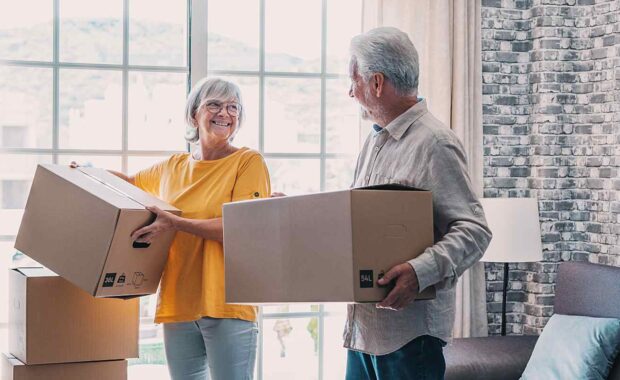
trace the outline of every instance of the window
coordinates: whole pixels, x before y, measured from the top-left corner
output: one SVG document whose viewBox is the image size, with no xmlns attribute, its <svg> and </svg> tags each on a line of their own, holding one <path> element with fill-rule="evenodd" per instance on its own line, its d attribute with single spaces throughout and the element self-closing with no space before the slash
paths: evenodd
<svg viewBox="0 0 620 380">
<path fill-rule="evenodd" d="M 2 209 L 23 209 L 25 205 L 27 199 L 28 193 L 28 185 L 29 185 L 27 180 L 2 180 L 1 183 L 1 204 Z"/>
<path fill-rule="evenodd" d="M 301 2 L 282 0 L 189 0 L 185 3 L 160 0 L 112 0 L 106 1 L 46 0 L 15 2 L 0 13 L 0 124 L 0 202 L 0 304 L 7 303 L 7 266 L 29 264 L 29 259 L 12 248 L 35 167 L 40 163 L 66 164 L 73 161 L 132 173 L 185 148 L 183 112 L 188 87 L 206 75 L 217 75 L 237 81 L 243 92 L 247 119 L 234 144 L 248 146 L 263 152 L 269 166 L 274 190 L 292 194 L 347 188 L 351 183 L 355 154 L 359 146 L 358 109 L 348 95 L 347 55 L 350 38 L 361 31 L 361 2 L 357 0 L 309 0 Z M 262 308 L 256 379 L 334 379 L 343 377 L 345 353 L 340 344 L 344 319 L 344 305 L 287 305 Z M 141 306 L 140 359 L 130 361 L 129 378 L 167 379 L 161 329 L 153 324 L 155 297 L 143 297 Z M 0 349 L 6 348 L 7 315 L 4 308 L 0 314 Z M 189 32 L 190 26 L 192 31 L 190 63 Z"/>
<path fill-rule="evenodd" d="M 25 144 L 27 137 L 28 128 L 25 126 L 20 126 L 6 125 L 1 128 L 0 146 L 7 147 L 25 147 Z"/>
<path fill-rule="evenodd" d="M 27 265 L 32 262 L 26 256 L 16 253 L 13 246 L 36 165 L 40 163 L 68 164 L 72 159 L 84 164 L 126 171 L 136 171 L 178 151 L 185 150 L 183 113 L 188 86 L 189 63 L 188 58 L 188 3 L 159 0 L 120 0 L 98 1 L 68 0 L 15 1 L 0 13 L 0 167 L 0 304 L 7 304 L 7 267 L 14 265 Z M 155 297 L 143 297 L 141 307 L 141 346 L 140 359 L 130 361 L 130 376 L 135 379 L 152 378 L 150 371 L 167 376 L 167 370 L 150 364 L 164 364 L 163 344 L 161 329 L 153 324 Z M 7 323 L 6 308 L 0 308 L 0 349 L 5 352 Z"/>
<path fill-rule="evenodd" d="M 292 194 L 346 188 L 351 183 L 354 164 L 353 160 L 359 144 L 359 124 L 357 107 L 348 96 L 348 45 L 352 36 L 361 32 L 361 2 L 357 0 L 316 0 L 297 2 L 282 0 L 267 0 L 251 2 L 240 0 L 194 1 L 199 5 L 204 3 L 206 17 L 194 14 L 195 24 L 207 21 L 205 25 L 193 25 L 198 30 L 207 30 L 208 41 L 193 40 L 193 51 L 205 46 L 207 59 L 198 54 L 193 56 L 192 83 L 207 74 L 233 79 L 241 85 L 249 113 L 248 121 L 238 134 L 236 144 L 253 147 L 263 153 L 270 168 L 274 190 Z M 235 15 L 233 23 L 227 15 Z"/>
<path fill-rule="evenodd" d="M 355 154 L 359 146 L 359 119 L 357 105 L 348 96 L 348 47 L 351 37 L 361 32 L 361 0 L 308 0 L 304 1 L 272 0 L 249 1 L 239 0 L 193 0 L 193 36 L 192 41 L 192 84 L 208 73 L 237 81 L 242 90 L 248 118 L 236 137 L 235 144 L 259 150 L 265 157 L 270 170 L 273 191 L 295 194 L 348 188 L 352 181 Z M 342 346 L 342 333 L 344 325 L 344 305 L 285 305 L 262 308 L 259 320 L 261 335 L 257 360 L 257 379 L 340 379 L 344 377 L 346 353 Z M 195 52 L 207 50 L 206 57 Z"/>
</svg>

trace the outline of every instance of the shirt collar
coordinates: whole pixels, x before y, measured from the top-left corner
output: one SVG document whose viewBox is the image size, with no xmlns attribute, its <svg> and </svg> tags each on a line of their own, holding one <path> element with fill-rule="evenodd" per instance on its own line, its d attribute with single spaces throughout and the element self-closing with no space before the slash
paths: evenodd
<svg viewBox="0 0 620 380">
<path fill-rule="evenodd" d="M 425 99 L 419 98 L 421 100 L 397 117 L 384 128 L 374 123 L 372 127 L 375 134 L 381 133 L 385 129 L 394 139 L 399 140 L 414 122 L 428 111 Z"/>
<path fill-rule="evenodd" d="M 372 124 L 373 134 L 376 135 L 382 132 L 383 132 L 383 128 L 381 127 L 377 124 Z"/>
</svg>

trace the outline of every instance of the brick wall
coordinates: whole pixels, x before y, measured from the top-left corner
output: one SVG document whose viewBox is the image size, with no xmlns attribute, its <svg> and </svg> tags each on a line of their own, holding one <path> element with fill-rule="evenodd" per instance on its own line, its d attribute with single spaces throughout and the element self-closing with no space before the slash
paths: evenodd
<svg viewBox="0 0 620 380">
<path fill-rule="evenodd" d="M 584 261 L 620 266 L 620 181 L 619 176 L 620 156 L 620 0 L 482 0 L 483 110 L 485 164 L 484 181 L 485 197 L 537 197 L 539 201 L 544 260 L 539 263 L 510 265 L 507 330 L 509 334 L 538 334 L 553 313 L 554 283 L 558 264 L 563 261 Z M 501 315 L 502 265 L 486 263 L 489 334 L 498 334 Z"/>
</svg>

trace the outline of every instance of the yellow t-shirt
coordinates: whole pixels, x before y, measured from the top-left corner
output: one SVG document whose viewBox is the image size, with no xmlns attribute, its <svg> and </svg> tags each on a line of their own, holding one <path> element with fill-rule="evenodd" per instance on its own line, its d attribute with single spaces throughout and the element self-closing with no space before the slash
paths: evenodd
<svg viewBox="0 0 620 380">
<path fill-rule="evenodd" d="M 208 219 L 222 217 L 222 205 L 227 202 L 267 197 L 270 195 L 270 181 L 267 168 L 261 154 L 245 147 L 219 160 L 194 160 L 189 153 L 174 155 L 168 159 L 136 174 L 135 179 L 136 186 L 156 196 L 181 210 L 183 218 L 198 219 Z M 192 321 L 206 316 L 216 318 L 233 318 L 251 321 L 256 321 L 257 309 L 251 306 L 225 304 L 224 262 L 222 243 L 216 241 L 206 240 L 198 236 L 178 231 L 171 246 L 161 283 L 155 321 L 159 323 Z"/>
</svg>

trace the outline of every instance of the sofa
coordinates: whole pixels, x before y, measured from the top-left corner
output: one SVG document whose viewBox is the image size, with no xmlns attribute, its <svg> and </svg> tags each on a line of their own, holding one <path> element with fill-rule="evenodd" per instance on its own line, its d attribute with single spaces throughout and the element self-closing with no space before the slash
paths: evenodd
<svg viewBox="0 0 620 380">
<path fill-rule="evenodd" d="M 492 336 L 479 338 L 457 338 L 444 349 L 446 364 L 445 380 L 516 380 L 520 378 L 536 344 L 537 336 Z M 581 262 L 567 262 L 559 265 L 554 306 L 554 312 L 559 314 L 595 317 L 620 318 L 620 268 Z M 607 380 L 620 380 L 620 355 L 617 356 Z"/>
</svg>

